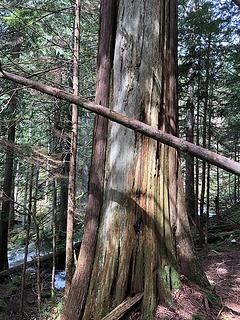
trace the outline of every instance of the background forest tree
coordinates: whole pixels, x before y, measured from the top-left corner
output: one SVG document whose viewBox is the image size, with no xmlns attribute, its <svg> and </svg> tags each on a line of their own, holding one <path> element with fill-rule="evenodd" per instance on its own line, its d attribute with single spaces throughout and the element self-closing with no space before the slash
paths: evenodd
<svg viewBox="0 0 240 320">
<path fill-rule="evenodd" d="M 71 110 L 69 103 L 44 95 L 32 90 L 27 90 L 22 86 L 0 79 L 1 90 L 0 95 L 0 138 L 1 221 L 0 271 L 12 266 L 15 262 L 14 253 L 18 249 L 27 259 L 27 251 L 37 256 L 52 251 L 56 253 L 65 247 L 69 164 L 71 137 Z M 239 123 L 240 119 L 239 98 L 239 8 L 230 1 L 190 1 L 184 0 L 179 2 L 179 34 L 178 53 L 179 75 L 178 81 L 179 111 L 178 131 L 180 137 L 239 161 Z M 74 4 L 67 1 L 46 1 L 1 1 L 0 12 L 1 62 L 5 70 L 26 75 L 64 90 L 72 91 L 73 32 L 74 18 Z M 206 218 L 216 213 L 220 222 L 222 213 L 226 208 L 238 203 L 240 198 L 240 183 L 239 176 L 233 175 L 197 159 L 183 155 L 182 168 L 186 184 L 185 189 L 189 219 L 194 231 L 200 234 L 200 244 L 206 241 L 207 229 Z M 79 93 L 88 99 L 100 103 L 102 98 L 95 97 L 97 61 L 99 17 L 99 1 L 82 0 L 81 5 L 81 24 Z M 77 158 L 77 179 L 74 241 L 79 242 L 82 238 L 88 195 L 88 178 L 91 158 L 94 115 L 79 108 L 79 118 Z M 40 272 L 37 284 L 39 301 L 43 300 L 43 291 L 38 282 L 43 282 Z M 54 266 L 58 268 L 62 267 L 61 259 L 54 257 Z M 53 296 L 56 291 L 53 280 L 52 289 Z M 23 282 L 22 291 L 26 285 Z"/>
</svg>

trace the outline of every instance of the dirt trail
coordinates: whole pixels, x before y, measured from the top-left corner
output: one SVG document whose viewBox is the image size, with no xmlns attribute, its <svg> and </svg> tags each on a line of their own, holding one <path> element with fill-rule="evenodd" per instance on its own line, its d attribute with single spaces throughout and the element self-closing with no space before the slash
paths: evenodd
<svg viewBox="0 0 240 320">
<path fill-rule="evenodd" d="M 208 255 L 208 257 L 205 261 L 204 266 L 206 273 L 211 284 L 214 285 L 217 294 L 222 298 L 222 302 L 225 307 L 222 311 L 220 319 L 225 319 L 223 320 L 232 319 L 240 319 L 240 245 L 232 245 L 232 247 L 225 247 L 222 251 L 216 250 L 217 251 L 212 250 Z"/>
<path fill-rule="evenodd" d="M 215 302 L 212 304 L 203 292 L 185 280 L 181 289 L 174 292 L 172 305 L 168 308 L 161 306 L 158 307 L 156 319 L 160 320 L 233 320 L 237 319 L 240 320 L 240 244 L 229 244 L 224 246 L 220 247 L 219 245 L 217 250 L 210 250 L 206 256 L 202 252 L 201 256 L 205 256 L 203 259 L 203 266 L 208 278 L 216 293 L 220 297 L 222 305 L 217 306 Z"/>
</svg>

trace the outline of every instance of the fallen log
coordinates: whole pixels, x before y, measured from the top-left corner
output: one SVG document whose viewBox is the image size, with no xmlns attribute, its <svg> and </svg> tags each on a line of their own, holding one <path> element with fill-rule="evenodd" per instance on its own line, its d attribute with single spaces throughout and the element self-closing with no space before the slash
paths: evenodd
<svg viewBox="0 0 240 320">
<path fill-rule="evenodd" d="M 12 274 L 19 272 L 21 272 L 23 267 L 23 263 L 21 264 L 20 264 L 11 268 L 4 270 L 0 272 L 0 278 L 5 277 Z M 40 258 L 40 262 L 41 264 L 48 261 L 52 259 L 53 255 L 52 253 L 44 256 L 42 256 Z M 27 262 L 26 264 L 26 268 L 32 267 L 32 266 L 36 265 L 37 261 L 37 258 L 33 258 L 32 260 Z M 64 254 L 65 251 L 61 251 L 57 253 L 56 252 L 56 257 L 58 257 Z"/>
<path fill-rule="evenodd" d="M 138 293 L 140 294 L 136 294 L 134 297 L 129 297 L 118 306 L 102 319 L 103 320 L 115 320 L 119 319 L 131 308 L 140 301 L 143 297 L 143 293 Z"/>
<path fill-rule="evenodd" d="M 22 263 L 18 265 L 2 271 L 0 273 L 0 278 L 2 278 L 15 273 L 20 272 L 22 271 L 23 267 L 23 263 Z M 43 256 L 40 256 L 40 263 L 41 265 L 53 259 L 53 253 L 51 253 Z M 65 249 L 60 249 L 55 253 L 55 257 L 58 259 L 59 258 L 63 258 L 63 261 L 65 261 Z M 26 268 L 28 268 L 36 265 L 37 263 L 37 256 L 30 261 L 29 260 L 26 264 Z M 78 252 L 80 248 L 81 243 L 79 242 L 74 245 L 74 249 Z"/>
<path fill-rule="evenodd" d="M 236 226 L 232 224 L 223 224 L 221 225 L 212 225 L 208 227 L 208 232 L 211 233 L 217 233 L 227 231 L 235 230 L 236 228 Z"/>
<path fill-rule="evenodd" d="M 221 218 L 220 216 L 220 221 L 225 222 L 226 220 L 233 224 L 239 228 L 240 228 L 240 223 L 228 217 L 223 217 Z"/>
<path fill-rule="evenodd" d="M 70 93 L 51 86 L 46 85 L 36 81 L 2 70 L 0 65 L 0 77 L 13 81 L 46 94 L 53 96 L 77 105 L 83 108 L 107 118 L 151 138 L 186 153 L 208 162 L 236 175 L 240 175 L 240 163 L 199 146 L 177 137 L 152 127 L 140 121 L 133 119 L 102 106 L 89 101 L 79 96 L 74 95 Z"/>
<path fill-rule="evenodd" d="M 224 232 L 213 234 L 208 234 L 207 241 L 209 243 L 214 243 L 216 242 L 225 240 L 226 238 L 230 238 L 230 237 L 232 234 L 234 238 L 235 237 L 239 236 L 240 232 L 239 230 L 234 230 L 230 231 Z M 195 246 L 196 245 L 200 245 L 200 239 L 198 237 L 194 239 Z"/>
</svg>

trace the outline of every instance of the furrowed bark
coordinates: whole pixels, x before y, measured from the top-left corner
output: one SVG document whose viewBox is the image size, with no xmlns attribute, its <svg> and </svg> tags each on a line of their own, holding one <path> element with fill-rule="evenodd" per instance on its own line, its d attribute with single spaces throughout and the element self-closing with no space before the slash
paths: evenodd
<svg viewBox="0 0 240 320">
<path fill-rule="evenodd" d="M 34 81 L 24 77 L 1 70 L 0 77 L 19 83 L 41 92 L 78 105 L 79 106 L 92 112 L 107 118 L 112 121 L 123 125 L 146 136 L 170 146 L 181 151 L 194 156 L 207 162 L 217 166 L 229 172 L 240 175 L 240 163 L 216 153 L 172 135 L 152 127 L 138 120 L 132 119 L 124 115 L 90 101 L 79 96 L 75 96 L 72 94 L 54 87 L 46 85 L 37 81 Z"/>
<path fill-rule="evenodd" d="M 116 123 L 109 123 L 107 142 L 103 202 L 94 262 L 83 320 L 93 319 L 98 320 L 103 318 L 128 297 L 143 292 L 142 311 L 142 319 L 155 319 L 155 310 L 157 303 L 167 301 L 173 288 L 179 287 L 180 283 L 179 274 L 180 270 L 188 277 L 199 283 L 207 285 L 207 281 L 196 261 L 191 242 L 190 230 L 182 192 L 181 168 L 179 164 L 179 155 L 174 149 L 138 134 Z M 110 103 L 116 111 L 142 121 L 155 128 L 176 135 L 177 127 L 176 60 L 176 0 L 135 1 L 121 0 L 119 3 L 113 67 L 112 92 Z M 195 270 L 199 271 L 194 279 Z"/>
</svg>

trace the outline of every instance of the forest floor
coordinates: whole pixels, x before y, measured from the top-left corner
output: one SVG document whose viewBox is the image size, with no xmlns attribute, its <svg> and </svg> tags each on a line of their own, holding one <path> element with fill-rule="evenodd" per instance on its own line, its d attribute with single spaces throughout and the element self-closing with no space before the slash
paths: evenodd
<svg viewBox="0 0 240 320">
<path fill-rule="evenodd" d="M 204 269 L 211 284 L 219 298 L 218 300 L 215 295 L 210 295 L 191 284 L 184 278 L 182 288 L 173 292 L 173 300 L 170 307 L 158 306 L 156 319 L 167 320 L 231 320 L 240 319 L 240 247 L 239 243 L 230 243 L 226 240 L 217 243 L 217 248 L 215 244 L 215 249 L 209 249 L 208 254 L 205 250 L 200 252 L 200 257 L 203 262 Z M 14 275 L 10 281 L 0 282 L 0 320 L 17 320 L 19 308 L 21 275 Z M 34 283 L 36 277 L 32 274 L 28 274 L 26 285 L 27 288 L 24 295 L 24 309 L 25 319 L 29 320 L 33 320 L 37 319 L 37 297 Z M 42 312 L 42 320 L 56 320 L 61 310 L 61 301 L 62 291 L 59 291 L 57 298 L 54 303 L 51 300 L 48 289 L 49 279 L 45 278 L 45 295 L 43 301 L 44 310 Z M 140 319 L 139 313 L 133 313 L 128 319 Z"/>
<path fill-rule="evenodd" d="M 156 319 L 167 320 L 240 320 L 240 235 L 239 231 L 240 223 L 240 206 L 238 204 L 228 208 L 222 213 L 222 220 L 218 232 L 214 232 L 215 239 L 208 247 L 198 252 L 199 257 L 202 262 L 204 270 L 216 296 L 207 293 L 202 291 L 197 287 L 187 281 L 183 281 L 181 289 L 177 290 L 173 293 L 173 302 L 169 308 L 161 306 L 158 307 Z M 211 226 L 219 228 L 219 226 L 213 218 Z M 226 229 L 230 224 L 234 228 L 226 233 Z M 220 229 L 226 227 L 224 233 Z"/>
<path fill-rule="evenodd" d="M 240 245 L 238 244 L 230 245 L 222 242 L 221 247 L 219 243 L 217 251 L 213 249 L 209 251 L 207 255 L 203 252 L 200 253 L 201 258 L 203 258 L 203 266 L 212 287 L 219 298 L 213 295 L 210 295 L 202 291 L 197 287 L 187 282 L 183 283 L 181 289 L 177 290 L 173 293 L 173 302 L 171 306 L 167 308 L 162 306 L 158 307 L 156 319 L 167 320 L 231 320 L 240 319 Z"/>
<path fill-rule="evenodd" d="M 156 314 L 156 320 L 163 320 L 240 320 L 240 237 L 238 221 L 235 226 L 235 230 L 226 233 L 222 239 L 208 245 L 208 247 L 198 252 L 199 257 L 201 260 L 206 274 L 213 289 L 211 293 L 202 291 L 201 289 L 189 282 L 183 276 L 181 288 L 173 292 L 172 300 L 170 306 L 158 306 Z M 17 273 L 5 280 L 0 279 L 0 320 L 20 320 L 18 315 L 20 302 L 21 273 Z M 42 281 L 42 301 L 41 320 L 57 320 L 62 310 L 63 290 L 57 290 L 55 299 L 51 298 L 51 273 L 45 269 L 41 273 Z M 32 267 L 32 272 L 27 272 L 26 283 L 26 289 L 24 295 L 24 320 L 38 320 L 36 281 L 36 275 Z M 141 314 L 135 311 L 124 318 L 130 320 L 141 320 Z M 236 215 L 240 221 L 238 205 Z M 234 215 L 231 211 L 231 219 L 237 220 Z M 225 234 L 219 233 L 221 235 Z"/>
</svg>

